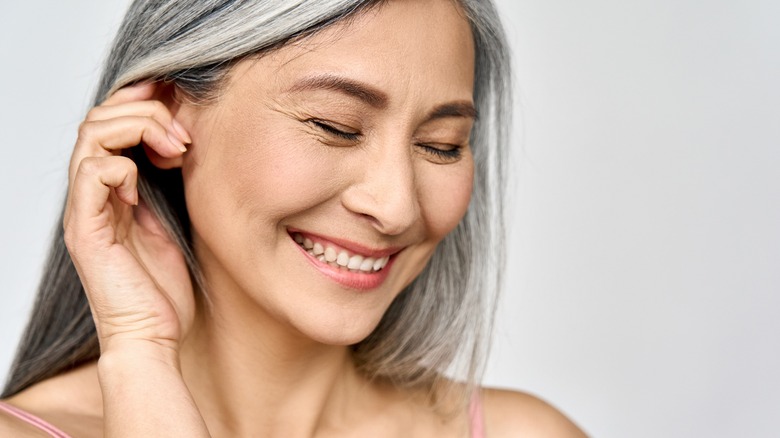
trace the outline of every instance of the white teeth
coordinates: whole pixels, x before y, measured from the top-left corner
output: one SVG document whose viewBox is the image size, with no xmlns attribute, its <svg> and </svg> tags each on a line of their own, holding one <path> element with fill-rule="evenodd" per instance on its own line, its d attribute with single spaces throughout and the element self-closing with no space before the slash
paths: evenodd
<svg viewBox="0 0 780 438">
<path fill-rule="evenodd" d="M 387 257 L 380 258 L 375 261 L 373 265 L 373 271 L 377 271 L 383 268 L 387 263 L 389 259 L 388 255 Z"/>
<path fill-rule="evenodd" d="M 346 267 L 348 265 L 349 261 L 349 256 L 347 252 L 343 251 L 338 254 L 336 261 L 338 265 Z"/>
<path fill-rule="evenodd" d="M 356 255 L 349 258 L 348 266 L 346 266 L 350 269 L 356 270 L 359 269 L 363 261 L 363 257 L 359 255 Z"/>
<path fill-rule="evenodd" d="M 369 257 L 364 259 L 359 268 L 362 271 L 369 272 L 373 270 L 373 265 L 375 261 L 373 258 Z"/>
<path fill-rule="evenodd" d="M 381 270 L 386 266 L 389 260 L 389 255 L 381 258 L 366 257 L 359 255 L 350 256 L 348 252 L 343 250 L 339 252 L 335 249 L 319 242 L 315 242 L 299 233 L 294 233 L 293 236 L 294 241 L 307 250 L 308 253 L 321 262 L 326 263 L 334 267 L 342 267 L 353 271 L 372 272 Z"/>
</svg>

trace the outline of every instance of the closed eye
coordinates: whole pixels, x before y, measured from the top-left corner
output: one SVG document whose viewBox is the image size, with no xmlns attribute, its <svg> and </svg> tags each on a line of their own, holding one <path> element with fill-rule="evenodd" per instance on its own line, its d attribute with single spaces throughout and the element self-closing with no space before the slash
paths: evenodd
<svg viewBox="0 0 780 438">
<path fill-rule="evenodd" d="M 432 155 L 443 164 L 458 161 L 462 155 L 463 146 L 452 144 L 437 144 L 417 143 L 416 146 L 420 147 L 426 153 Z"/>
<path fill-rule="evenodd" d="M 358 140 L 361 135 L 359 132 L 348 132 L 338 128 L 327 122 L 317 119 L 310 119 L 305 121 L 321 130 L 327 133 L 347 140 L 354 141 Z"/>
</svg>

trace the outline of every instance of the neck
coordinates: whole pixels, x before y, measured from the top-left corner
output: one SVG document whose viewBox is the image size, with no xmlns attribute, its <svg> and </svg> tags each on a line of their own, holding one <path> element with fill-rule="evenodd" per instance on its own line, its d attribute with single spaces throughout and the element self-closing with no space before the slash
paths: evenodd
<svg viewBox="0 0 780 438">
<path fill-rule="evenodd" d="M 344 412 L 354 416 L 371 392 L 369 383 L 356 372 L 347 347 L 323 345 L 305 337 L 267 315 L 255 304 L 246 302 L 234 304 L 216 301 L 210 310 L 201 311 L 193 329 L 182 346 L 181 363 L 184 378 L 213 436 L 313 436 L 319 429 L 338 426 L 346 420 Z"/>
</svg>

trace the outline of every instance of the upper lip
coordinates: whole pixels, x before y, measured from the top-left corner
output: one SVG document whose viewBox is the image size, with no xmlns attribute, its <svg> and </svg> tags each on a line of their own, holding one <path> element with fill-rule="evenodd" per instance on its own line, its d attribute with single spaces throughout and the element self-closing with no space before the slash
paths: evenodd
<svg viewBox="0 0 780 438">
<path fill-rule="evenodd" d="M 400 252 L 404 247 L 402 246 L 395 246 L 380 248 L 374 248 L 352 241 L 345 239 L 323 235 L 299 229 L 289 228 L 287 229 L 289 234 L 299 233 L 305 237 L 309 236 L 316 239 L 328 242 L 332 242 L 336 246 L 340 247 L 352 253 L 375 258 L 376 259 L 387 256 L 391 256 L 396 253 Z"/>
</svg>

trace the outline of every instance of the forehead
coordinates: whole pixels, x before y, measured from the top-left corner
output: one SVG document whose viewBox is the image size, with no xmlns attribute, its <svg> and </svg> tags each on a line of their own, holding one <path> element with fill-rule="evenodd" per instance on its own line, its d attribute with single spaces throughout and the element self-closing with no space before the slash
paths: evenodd
<svg viewBox="0 0 780 438">
<path fill-rule="evenodd" d="M 244 70 L 232 78 L 239 81 L 252 69 L 264 76 L 264 82 L 281 90 L 289 87 L 292 82 L 313 74 L 336 74 L 369 84 L 386 92 L 391 98 L 402 99 L 430 97 L 436 99 L 471 100 L 474 75 L 474 48 L 470 25 L 456 2 L 452 0 L 390 0 L 347 20 L 334 24 L 315 34 L 288 44 L 237 70 Z"/>
</svg>

